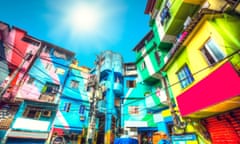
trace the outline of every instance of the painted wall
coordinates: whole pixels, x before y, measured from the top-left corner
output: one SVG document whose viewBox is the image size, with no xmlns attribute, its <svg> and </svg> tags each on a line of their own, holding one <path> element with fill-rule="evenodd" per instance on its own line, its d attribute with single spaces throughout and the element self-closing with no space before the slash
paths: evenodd
<svg viewBox="0 0 240 144">
<path fill-rule="evenodd" d="M 47 82 L 59 85 L 58 94 L 57 92 L 56 97 L 50 102 L 57 103 L 58 103 L 59 99 L 59 93 L 62 89 L 62 85 L 64 84 L 66 76 L 67 76 L 68 72 L 68 66 L 70 65 L 71 59 L 72 58 L 64 59 L 53 55 L 55 49 L 49 47 L 50 51 L 48 52 L 41 52 L 40 57 L 38 57 L 35 61 L 28 74 L 24 79 L 24 83 L 20 88 L 20 89 L 17 94 L 17 98 L 29 99 L 37 101 L 46 101 L 44 100 L 40 100 L 40 96 L 42 92 L 44 87 Z M 33 82 L 30 83 L 29 81 L 32 77 L 33 81 Z"/>
<path fill-rule="evenodd" d="M 126 93 L 125 98 L 123 104 L 123 111 L 122 115 L 124 122 L 124 126 L 127 127 L 154 127 L 158 126 L 154 122 L 153 115 L 148 113 L 147 114 L 147 109 L 146 107 L 144 93 L 149 90 L 149 87 L 145 86 L 141 84 L 136 84 L 138 85 L 134 88 L 129 88 L 128 92 Z M 131 111 L 131 107 L 135 106 L 138 107 L 138 113 L 134 114 L 134 111 Z"/>
<path fill-rule="evenodd" d="M 9 29 L 8 25 L 0 22 L 0 69 L 1 67 L 0 72 L 0 86 L 3 83 L 7 76 L 8 76 L 9 72 L 8 66 L 5 53 L 4 43 L 6 40 L 9 33 Z"/>
<path fill-rule="evenodd" d="M 235 29 L 237 29 L 240 25 L 239 21 L 239 17 L 234 17 L 224 14 L 223 15 L 219 15 L 215 17 L 213 16 L 204 17 L 199 23 L 192 33 L 189 36 L 181 48 L 182 50 L 178 56 L 176 56 L 173 62 L 169 67 L 167 71 L 167 74 L 170 82 L 171 88 L 173 91 L 173 95 L 176 97 L 182 93 L 190 89 L 201 80 L 218 68 L 223 64 L 223 61 L 210 67 L 207 62 L 200 50 L 209 38 L 213 38 L 225 55 L 229 55 L 239 49 L 239 31 Z M 184 64 L 188 65 L 190 70 L 193 75 L 194 79 L 193 83 L 188 86 L 184 89 L 182 89 L 180 83 L 176 83 L 179 81 L 176 73 Z M 209 143 L 209 137 L 205 135 L 207 132 L 205 128 L 197 121 L 190 121 L 187 128 L 187 132 L 195 132 L 198 136 L 198 141 L 204 143 Z M 239 56 L 233 56 L 232 62 L 239 60 Z M 219 84 L 219 79 L 215 81 Z"/>
<path fill-rule="evenodd" d="M 38 132 L 49 132 L 51 128 L 51 125 L 56 114 L 56 106 L 54 105 L 46 105 L 46 103 L 41 103 L 30 101 L 26 101 L 21 104 L 19 109 L 16 114 L 13 121 L 11 128 L 13 130 L 31 131 Z M 38 117 L 39 118 L 33 119 L 35 118 L 28 118 L 23 115 L 25 115 L 24 113 L 26 109 L 27 106 L 36 106 L 40 109 L 42 110 Z M 51 111 L 51 115 L 48 117 L 44 116 L 43 113 L 45 111 Z"/>
<path fill-rule="evenodd" d="M 87 81 L 88 74 L 79 70 L 73 69 L 71 69 L 68 75 L 66 83 L 63 89 L 56 118 L 55 119 L 54 123 L 54 127 L 59 128 L 65 129 L 70 131 L 74 131 L 75 130 L 79 133 L 84 128 L 88 126 L 88 117 L 90 108 L 89 99 L 88 93 L 85 88 Z M 68 112 L 66 110 L 66 103 L 72 103 Z M 78 82 L 78 86 L 76 87 L 72 87 L 72 81 Z M 80 117 L 84 119 L 81 120 Z"/>
<path fill-rule="evenodd" d="M 13 72 L 24 62 L 24 63 L 21 69 L 17 74 L 13 80 L 10 85 L 11 87 L 9 90 L 10 93 L 5 93 L 3 97 L 8 98 L 11 96 L 15 96 L 21 81 L 23 78 L 24 73 L 26 73 L 29 68 L 30 65 L 36 55 L 37 51 L 39 50 L 41 46 L 41 42 L 34 38 L 30 36 L 24 31 L 15 27 L 13 27 L 10 31 L 6 38 L 4 42 L 5 47 L 4 48 L 5 56 L 6 60 L 8 63 L 8 67 L 10 74 Z M 26 60 L 23 59 L 26 58 L 28 54 L 29 54 L 33 55 Z M 4 87 L 6 86 L 6 82 L 3 86 Z"/>
<path fill-rule="evenodd" d="M 195 73 L 203 69 L 204 68 L 208 67 L 208 64 L 201 52 L 200 50 L 207 40 L 211 37 L 212 37 L 225 54 L 225 55 L 229 55 L 230 54 L 239 48 L 240 43 L 239 42 L 239 32 L 236 30 L 238 26 L 239 28 L 240 23 L 236 21 L 237 19 L 230 16 L 224 15 L 223 16 L 223 17 L 218 18 L 210 20 L 211 21 L 205 21 L 202 23 L 198 25 L 202 29 L 195 28 L 198 30 L 191 34 L 191 40 L 189 37 L 189 41 L 184 43 L 186 47 L 181 53 L 174 61 L 174 62 L 169 68 L 167 71 L 168 76 L 170 83 L 170 85 L 175 83 L 179 81 L 177 76 L 176 73 L 184 64 L 188 65 L 191 72 Z M 171 87 L 173 91 L 174 96 L 176 96 L 190 87 L 195 84 L 218 67 L 220 65 L 216 65 L 198 73 L 198 74 L 193 75 L 194 79 L 194 82 L 185 89 L 183 90 L 180 85 L 180 83 L 176 84 Z"/>
</svg>

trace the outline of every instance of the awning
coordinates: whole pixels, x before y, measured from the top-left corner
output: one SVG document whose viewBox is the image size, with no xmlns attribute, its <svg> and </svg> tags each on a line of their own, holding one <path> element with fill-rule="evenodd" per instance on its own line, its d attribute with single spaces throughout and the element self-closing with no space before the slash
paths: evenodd
<svg viewBox="0 0 240 144">
<path fill-rule="evenodd" d="M 48 133 L 44 132 L 33 132 L 19 131 L 15 131 L 13 130 L 9 132 L 7 136 L 9 137 L 22 138 L 37 139 L 47 139 L 48 137 Z"/>
</svg>

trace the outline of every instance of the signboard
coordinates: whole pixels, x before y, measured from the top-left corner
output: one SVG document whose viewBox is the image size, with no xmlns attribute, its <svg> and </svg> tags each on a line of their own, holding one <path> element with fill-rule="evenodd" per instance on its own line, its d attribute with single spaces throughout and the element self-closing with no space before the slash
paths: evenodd
<svg viewBox="0 0 240 144">
<path fill-rule="evenodd" d="M 191 141 L 196 140 L 196 135 L 194 134 L 185 134 L 183 135 L 175 135 L 171 137 L 172 139 L 172 141 Z"/>
<path fill-rule="evenodd" d="M 48 133 L 35 132 L 31 132 L 17 131 L 11 131 L 8 133 L 8 137 L 15 137 L 24 138 L 28 138 L 43 139 L 47 139 L 48 137 Z"/>
<path fill-rule="evenodd" d="M 125 122 L 124 126 L 127 127 L 148 127 L 148 125 L 146 121 L 125 121 Z"/>
</svg>

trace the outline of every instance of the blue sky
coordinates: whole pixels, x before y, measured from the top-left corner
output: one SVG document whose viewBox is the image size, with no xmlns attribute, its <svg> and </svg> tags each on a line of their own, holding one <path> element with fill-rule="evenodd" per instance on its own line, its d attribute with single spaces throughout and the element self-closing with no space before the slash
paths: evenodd
<svg viewBox="0 0 240 144">
<path fill-rule="evenodd" d="M 136 45 L 146 34 L 150 29 L 148 25 L 149 20 L 149 16 L 144 14 L 144 12 L 147 0 L 36 0 L 1 0 L 0 11 L 0 20 L 9 24 L 20 28 L 28 32 L 28 34 L 39 39 L 47 41 L 63 48 L 71 50 L 75 53 L 80 65 L 92 67 L 97 54 L 104 50 L 112 50 L 113 52 L 117 52 L 123 55 L 124 62 L 135 62 L 135 54 L 132 50 Z"/>
</svg>

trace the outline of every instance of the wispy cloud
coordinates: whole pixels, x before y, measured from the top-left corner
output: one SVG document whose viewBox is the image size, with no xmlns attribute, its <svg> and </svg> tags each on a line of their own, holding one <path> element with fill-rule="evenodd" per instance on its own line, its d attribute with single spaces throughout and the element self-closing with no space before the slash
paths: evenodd
<svg viewBox="0 0 240 144">
<path fill-rule="evenodd" d="M 124 16 L 126 13 L 127 8 L 123 1 L 101 0 L 62 0 L 58 1 L 49 1 L 48 4 L 50 11 L 44 16 L 49 23 L 51 28 L 49 35 L 54 39 L 58 39 L 59 41 L 63 41 L 68 44 L 70 49 L 73 47 L 75 51 L 80 51 L 83 53 L 95 53 L 108 48 L 105 46 L 112 45 L 118 42 L 121 38 L 123 32 L 124 20 Z M 81 24 L 85 20 L 89 20 L 95 14 L 89 15 L 87 11 L 82 12 L 78 9 L 85 9 L 83 8 L 90 9 L 90 12 L 96 12 L 95 15 L 96 15 L 92 21 L 96 22 L 96 27 L 91 30 L 81 29 L 79 26 L 85 27 Z M 99 21 L 94 21 L 94 19 L 98 19 L 99 17 Z"/>
</svg>

